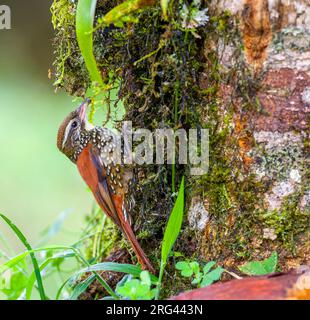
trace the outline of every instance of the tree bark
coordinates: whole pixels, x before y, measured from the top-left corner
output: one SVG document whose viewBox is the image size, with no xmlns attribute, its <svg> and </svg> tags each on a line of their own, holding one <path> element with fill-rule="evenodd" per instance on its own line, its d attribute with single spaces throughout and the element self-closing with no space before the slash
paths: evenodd
<svg viewBox="0 0 310 320">
<path fill-rule="evenodd" d="M 236 266 L 241 259 L 257 259 L 268 256 L 275 249 L 280 255 L 280 269 L 286 270 L 309 262 L 309 174 L 307 164 L 309 124 L 310 49 L 309 42 L 309 21 L 310 5 L 305 1 L 249 1 L 213 1 L 212 5 L 218 10 L 230 10 L 235 18 L 235 27 L 239 30 L 244 49 L 240 52 L 241 58 L 234 55 L 238 43 L 229 43 L 222 53 L 221 62 L 229 74 L 234 68 L 237 75 L 233 81 L 221 85 L 220 96 L 223 102 L 223 111 L 233 106 L 232 126 L 224 152 L 232 159 L 231 172 L 240 172 L 232 175 L 236 178 L 233 184 L 224 184 L 231 202 L 221 218 L 221 226 L 212 214 L 205 228 L 205 257 L 215 259 L 222 258 L 226 266 Z M 240 60 L 244 58 L 244 69 L 240 69 Z M 213 204 L 208 196 L 204 201 Z"/>
</svg>

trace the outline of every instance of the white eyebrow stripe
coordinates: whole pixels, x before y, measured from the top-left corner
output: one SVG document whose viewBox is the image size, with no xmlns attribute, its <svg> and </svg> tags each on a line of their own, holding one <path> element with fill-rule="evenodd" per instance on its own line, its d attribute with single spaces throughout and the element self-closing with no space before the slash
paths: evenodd
<svg viewBox="0 0 310 320">
<path fill-rule="evenodd" d="M 62 149 L 63 149 L 65 145 L 69 135 L 72 123 L 74 120 L 73 118 L 68 124 L 65 131 L 63 140 L 62 145 Z"/>
</svg>

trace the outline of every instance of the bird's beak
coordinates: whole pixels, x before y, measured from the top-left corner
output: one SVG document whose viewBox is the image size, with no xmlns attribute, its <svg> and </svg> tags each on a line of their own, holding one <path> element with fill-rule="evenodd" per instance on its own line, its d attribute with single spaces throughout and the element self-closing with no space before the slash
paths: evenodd
<svg viewBox="0 0 310 320">
<path fill-rule="evenodd" d="M 87 108 L 90 103 L 90 99 L 89 98 L 87 99 L 81 104 L 77 110 L 79 117 L 81 121 L 82 122 L 86 122 L 86 114 Z"/>
</svg>

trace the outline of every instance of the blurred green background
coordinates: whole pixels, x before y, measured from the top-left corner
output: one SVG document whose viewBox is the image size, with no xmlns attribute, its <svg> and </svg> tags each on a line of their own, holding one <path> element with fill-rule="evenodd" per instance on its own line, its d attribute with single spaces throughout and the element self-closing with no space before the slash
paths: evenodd
<svg viewBox="0 0 310 320">
<path fill-rule="evenodd" d="M 93 201 L 77 171 L 76 167 L 57 150 L 56 143 L 56 138 L 58 126 L 69 111 L 73 109 L 76 105 L 65 92 L 55 94 L 52 81 L 48 79 L 48 69 L 52 67 L 53 57 L 53 50 L 52 46 L 53 34 L 49 9 L 52 1 L 42 0 L 5 0 L 0 3 L 9 5 L 12 12 L 12 30 L 0 30 L 0 151 L 0 212 L 6 215 L 21 229 L 32 244 L 36 245 L 41 237 L 40 232 L 53 223 L 62 212 L 71 212 L 65 221 L 63 230 L 49 242 L 53 244 L 70 244 L 77 240 L 81 232 L 84 216 L 90 209 Z M 17 254 L 24 250 L 19 241 L 5 225 L 0 220 L 0 234 L 6 238 Z M 0 249 L 5 249 L 0 240 Z"/>
</svg>

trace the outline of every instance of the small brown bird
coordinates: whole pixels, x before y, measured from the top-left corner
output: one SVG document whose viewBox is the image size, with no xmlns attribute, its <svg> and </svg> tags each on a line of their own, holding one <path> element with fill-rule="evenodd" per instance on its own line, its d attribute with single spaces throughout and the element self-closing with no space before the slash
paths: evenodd
<svg viewBox="0 0 310 320">
<path fill-rule="evenodd" d="M 82 177 L 92 191 L 97 202 L 101 208 L 122 231 L 130 242 L 142 267 L 155 274 L 154 269 L 137 240 L 132 229 L 131 224 L 130 210 L 132 209 L 132 201 L 129 196 L 129 187 L 133 176 L 132 169 L 123 165 L 124 163 L 116 160 L 117 153 L 118 141 L 116 134 L 111 130 L 101 127 L 94 127 L 88 123 L 86 112 L 89 102 L 87 99 L 79 108 L 69 114 L 65 119 L 61 125 L 58 132 L 57 143 L 59 150 L 67 156 L 72 162 L 76 164 Z"/>
</svg>

